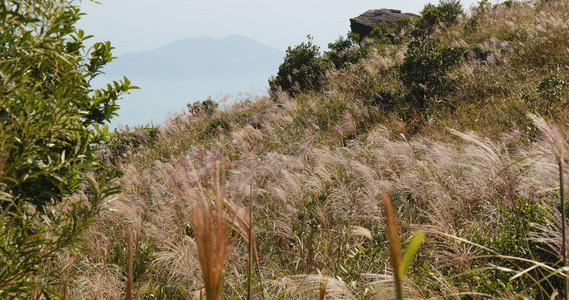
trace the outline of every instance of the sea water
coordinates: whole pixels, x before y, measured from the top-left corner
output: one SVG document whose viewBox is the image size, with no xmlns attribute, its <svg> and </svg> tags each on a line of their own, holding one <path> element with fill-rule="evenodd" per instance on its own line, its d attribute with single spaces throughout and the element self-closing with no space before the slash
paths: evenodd
<svg viewBox="0 0 569 300">
<path fill-rule="evenodd" d="M 150 77 L 132 76 L 128 77 L 132 85 L 139 86 L 140 90 L 131 90 L 129 94 L 125 94 L 118 102 L 120 108 L 118 112 L 119 116 L 114 118 L 110 125 L 111 130 L 125 126 L 132 128 L 136 126 L 161 123 L 167 118 L 187 110 L 187 104 L 205 100 L 211 97 L 214 101 L 223 102 L 220 106 L 252 97 L 267 94 L 268 80 L 272 74 L 268 71 L 244 74 L 216 74 L 188 75 L 181 77 Z M 93 88 L 100 88 L 113 81 L 121 81 L 122 77 L 105 75 L 96 78 L 92 83 Z"/>
</svg>

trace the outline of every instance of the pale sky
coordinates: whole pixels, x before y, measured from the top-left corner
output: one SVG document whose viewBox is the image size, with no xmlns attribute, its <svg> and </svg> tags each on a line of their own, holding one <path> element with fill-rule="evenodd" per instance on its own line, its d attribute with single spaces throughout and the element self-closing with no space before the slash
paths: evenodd
<svg viewBox="0 0 569 300">
<path fill-rule="evenodd" d="M 438 0 L 431 1 L 425 0 L 398 1 L 386 0 L 202 0 L 97 0 L 102 4 L 96 4 L 88 0 L 82 0 L 80 5 L 82 12 L 87 13 L 79 22 L 78 26 L 88 34 L 96 36 L 93 41 L 110 40 L 116 48 L 113 53 L 118 56 L 123 53 L 138 52 L 154 49 L 184 37 L 203 37 L 222 38 L 228 35 L 237 34 L 256 40 L 264 44 L 284 51 L 289 46 L 296 45 L 305 40 L 308 34 L 312 35 L 316 44 L 320 45 L 324 51 L 328 43 L 334 41 L 341 35 L 345 35 L 350 28 L 349 19 L 358 15 L 369 9 L 384 8 L 400 9 L 404 12 L 418 13 L 429 1 L 436 4 Z M 462 0 L 463 7 L 468 8 L 479 1 L 476 0 Z"/>
</svg>

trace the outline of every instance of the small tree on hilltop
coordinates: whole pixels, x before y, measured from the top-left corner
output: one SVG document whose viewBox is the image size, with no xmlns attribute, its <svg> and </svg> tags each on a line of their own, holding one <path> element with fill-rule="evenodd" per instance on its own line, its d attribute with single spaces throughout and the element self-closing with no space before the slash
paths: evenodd
<svg viewBox="0 0 569 300">
<path fill-rule="evenodd" d="M 421 16 L 415 20 L 415 29 L 410 33 L 413 37 L 425 40 L 429 38 L 435 31 L 435 29 L 441 26 L 449 26 L 457 23 L 459 16 L 465 14 L 461 4 L 459 0 L 441 0 L 438 5 L 427 4 L 421 12 Z"/>
<path fill-rule="evenodd" d="M 269 83 L 273 92 L 278 86 L 292 96 L 298 93 L 310 90 L 320 90 L 326 71 L 330 68 L 330 64 L 324 59 L 320 55 L 319 47 L 312 43 L 312 38 L 308 35 L 308 41 L 294 47 L 295 48 L 288 47 L 284 61 L 280 66 L 276 77 L 270 79 Z"/>
</svg>

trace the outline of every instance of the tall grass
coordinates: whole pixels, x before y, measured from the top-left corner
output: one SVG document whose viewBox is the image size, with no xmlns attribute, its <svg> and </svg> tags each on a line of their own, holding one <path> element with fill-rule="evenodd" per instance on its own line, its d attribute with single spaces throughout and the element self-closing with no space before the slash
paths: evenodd
<svg viewBox="0 0 569 300">
<path fill-rule="evenodd" d="M 120 200 L 109 202 L 88 234 L 86 248 L 93 249 L 72 263 L 69 299 L 113 299 L 112 293 L 124 297 L 131 279 L 133 294 L 141 297 L 174 298 L 198 298 L 205 288 L 206 297 L 235 296 L 258 298 L 362 299 L 407 297 L 412 299 L 541 297 L 567 294 L 560 288 L 567 279 L 561 259 L 566 252 L 563 182 L 566 178 L 564 162 L 566 107 L 548 117 L 560 127 L 539 120 L 535 126 L 525 114 L 530 106 L 519 93 L 531 93 L 543 76 L 555 73 L 566 79 L 569 75 L 563 66 L 568 56 L 560 46 L 569 47 L 564 29 L 569 11 L 568 1 L 552 1 L 541 4 L 518 3 L 477 12 L 479 30 L 466 29 L 468 18 L 439 34 L 444 45 L 494 44 L 501 39 L 505 48 L 487 61 L 468 61 L 448 74 L 462 79 L 454 92 L 434 99 L 432 109 L 419 113 L 403 101 L 405 92 L 396 70 L 404 58 L 405 46 L 376 46 L 365 59 L 340 70 L 330 71 L 322 93 L 303 93 L 293 98 L 283 93 L 270 98 L 250 99 L 221 110 L 180 114 L 157 128 L 155 140 L 128 144 L 124 153 L 107 153 L 124 175 L 120 180 L 123 190 Z M 137 247 L 133 247 L 132 276 L 122 250 L 125 243 L 124 224 L 131 225 Z M 394 109 L 375 104 L 376 94 L 388 92 L 399 101 Z M 419 236 L 418 229 L 428 233 L 419 248 Z M 546 139 L 541 139 L 538 128 L 543 129 Z M 561 214 L 554 208 L 561 202 Z M 353 233 L 356 227 L 366 235 Z M 387 211 L 386 196 L 392 208 Z"/>
<path fill-rule="evenodd" d="M 201 195 L 205 198 L 200 199 L 192 211 L 192 217 L 191 222 L 195 236 L 206 294 L 206 299 L 211 300 L 222 299 L 223 281 L 225 272 L 224 267 L 224 263 L 227 252 L 227 244 L 228 242 L 225 230 L 224 211 L 223 207 L 224 193 L 223 185 L 226 182 L 222 179 L 221 185 L 216 179 L 216 199 L 215 204 L 206 202 L 205 194 Z"/>
<path fill-rule="evenodd" d="M 559 176 L 559 193 L 561 213 L 561 265 L 566 273 L 561 275 L 565 276 L 564 285 L 564 299 L 568 299 L 569 295 L 569 270 L 567 260 L 567 251 L 566 210 L 564 192 L 565 188 L 564 173 L 564 153 L 566 150 L 567 140 L 565 136 L 560 132 L 555 124 L 546 122 L 544 119 L 535 115 L 530 115 L 530 117 L 534 123 L 541 131 L 545 136 L 547 140 L 551 143 L 553 152 L 557 163 Z"/>
<path fill-rule="evenodd" d="M 391 259 L 393 270 L 394 278 L 394 282 L 396 290 L 396 298 L 400 300 L 404 299 L 403 293 L 402 282 L 402 259 L 398 229 L 397 220 L 394 213 L 390 198 L 384 193 L 382 198 L 385 212 L 385 216 L 387 225 L 387 234 L 389 242 L 391 255 Z"/>
</svg>

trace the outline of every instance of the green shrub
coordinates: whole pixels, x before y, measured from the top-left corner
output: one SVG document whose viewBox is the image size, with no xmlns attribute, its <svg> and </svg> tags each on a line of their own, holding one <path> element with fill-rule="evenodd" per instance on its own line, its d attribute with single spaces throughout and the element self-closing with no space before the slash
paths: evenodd
<svg viewBox="0 0 569 300">
<path fill-rule="evenodd" d="M 395 102 L 395 98 L 393 94 L 390 92 L 382 91 L 380 91 L 374 95 L 374 98 L 371 104 L 382 108 L 387 110 L 391 110 L 394 106 Z"/>
<path fill-rule="evenodd" d="M 393 44 L 396 34 L 396 30 L 389 27 L 385 22 L 382 22 L 371 31 L 370 36 L 371 37 L 377 42 L 381 44 Z"/>
<path fill-rule="evenodd" d="M 400 75 L 404 85 L 411 91 L 407 98 L 412 105 L 422 110 L 427 108 L 427 100 L 434 96 L 443 95 L 452 90 L 457 81 L 446 76 L 450 70 L 461 63 L 467 50 L 462 47 L 442 47 L 438 38 L 431 37 L 437 28 L 456 24 L 459 16 L 465 14 L 459 0 L 441 0 L 437 6 L 428 3 L 421 12 L 421 17 L 406 20 L 402 25 L 412 29 L 409 35 L 414 39 L 408 46 L 404 61 L 400 68 Z"/>
<path fill-rule="evenodd" d="M 362 41 L 359 35 L 355 33 L 349 32 L 346 38 L 341 37 L 336 41 L 328 44 L 328 46 L 331 51 L 326 52 L 324 57 L 334 65 L 338 69 L 342 68 L 348 63 L 354 64 L 368 55 L 370 48 L 380 45 L 387 45 L 396 44 L 400 42 L 399 34 L 409 29 L 413 23 L 413 18 L 406 17 L 398 20 L 394 28 L 390 28 L 384 21 L 373 29 L 369 35 L 371 40 Z"/>
<path fill-rule="evenodd" d="M 312 38 L 308 35 L 308 40 L 293 48 L 288 47 L 284 61 L 280 66 L 276 78 L 271 78 L 269 81 L 271 88 L 274 92 L 278 86 L 291 95 L 293 95 L 310 90 L 320 90 L 326 71 L 330 68 L 330 64 L 324 59 L 320 55 L 319 47 L 312 43 Z"/>
<path fill-rule="evenodd" d="M 231 126 L 227 119 L 227 115 L 224 113 L 219 116 L 208 121 L 207 125 L 207 129 L 206 129 L 209 134 L 212 134 L 217 133 L 222 131 L 226 131 L 231 129 Z"/>
<path fill-rule="evenodd" d="M 538 231 L 537 226 L 546 226 L 547 207 L 535 204 L 529 200 L 520 198 L 518 202 L 518 210 L 502 206 L 498 207 L 502 218 L 493 233 L 484 233 L 475 227 L 471 240 L 476 243 L 486 247 L 504 256 L 515 257 L 528 260 L 528 261 L 516 260 L 496 256 L 491 253 L 484 251 L 480 255 L 489 255 L 489 257 L 477 260 L 474 264 L 473 270 L 481 269 L 473 273 L 475 286 L 470 287 L 473 291 L 495 295 L 505 294 L 513 292 L 522 294 L 533 299 L 545 299 L 544 291 L 550 295 L 558 287 L 562 286 L 562 280 L 558 277 L 552 277 L 538 284 L 535 283 L 549 273 L 536 269 L 514 280 L 510 279 L 515 273 L 505 271 L 509 269 L 517 271 L 525 270 L 533 266 L 530 261 L 536 261 L 553 266 L 558 262 L 558 258 L 546 250 L 547 247 L 543 244 L 529 239 L 528 233 L 532 231 Z M 488 266 L 498 266 L 502 269 L 496 268 L 484 269 Z"/>
<path fill-rule="evenodd" d="M 437 6 L 428 3 L 421 12 L 421 17 L 416 19 L 415 24 L 414 22 L 415 27 L 411 34 L 415 38 L 425 39 L 429 37 L 434 33 L 435 29 L 442 25 L 445 26 L 456 24 L 459 16 L 465 14 L 459 0 L 441 0 Z"/>
<path fill-rule="evenodd" d="M 453 79 L 449 78 L 447 74 L 452 68 L 458 65 L 464 60 L 463 57 L 467 50 L 462 47 L 441 47 L 438 39 L 430 39 L 423 41 L 413 41 L 408 47 L 403 64 L 400 66 L 401 78 L 405 86 L 410 89 L 409 99 L 417 106 L 421 109 L 425 109 L 427 104 L 426 100 L 436 95 L 443 95 L 450 91 L 456 83 Z"/>
<path fill-rule="evenodd" d="M 146 237 L 138 242 L 134 248 L 133 255 L 133 274 L 132 274 L 134 283 L 139 283 L 147 280 L 151 271 L 150 266 L 155 256 L 154 247 L 151 240 Z M 124 240 L 115 240 L 106 258 L 107 263 L 123 267 L 123 276 L 127 277 L 128 255 L 128 241 Z"/>
<path fill-rule="evenodd" d="M 560 76 L 555 74 L 543 77 L 540 81 L 536 89 L 532 90 L 528 93 L 522 94 L 522 99 L 526 104 L 531 112 L 537 113 L 548 119 L 552 119 L 566 111 L 568 106 L 569 92 L 569 83 Z"/>
<path fill-rule="evenodd" d="M 305 198 L 298 210 L 296 217 L 292 221 L 292 232 L 295 237 L 290 246 L 297 249 L 298 256 L 303 263 L 298 268 L 304 272 L 310 273 L 314 267 L 315 256 L 317 252 L 315 248 L 317 246 L 319 233 L 322 229 L 322 215 L 319 208 L 327 201 L 327 195 L 321 191 L 320 193 L 311 195 Z"/>
<path fill-rule="evenodd" d="M 330 51 L 325 52 L 324 58 L 332 64 L 333 64 L 336 69 L 339 69 L 345 67 L 347 63 L 353 64 L 357 62 L 367 54 L 367 48 L 363 48 L 358 45 L 360 39 L 358 34 L 353 33 L 349 32 L 346 38 L 341 37 L 334 42 L 328 44 Z"/>
<path fill-rule="evenodd" d="M 56 1 L 13 1 L 0 2 L 0 154 L 0 243 L 0 299 L 29 298 L 33 292 L 48 299 L 58 294 L 52 287 L 62 283 L 62 266 L 54 265 L 55 257 L 62 251 L 76 246 L 81 234 L 97 211 L 99 201 L 118 191 L 105 183 L 110 179 L 98 161 L 96 153 L 109 134 L 106 124 L 116 113 L 119 96 L 132 88 L 128 80 L 114 83 L 101 90 L 92 90 L 89 81 L 101 73 L 102 67 L 113 59 L 109 42 L 95 44 L 91 51 L 86 50 L 83 43 L 88 37 L 74 25 L 80 16 L 79 10 L 70 0 Z M 84 197 L 71 197 L 81 187 L 85 189 Z"/>
<path fill-rule="evenodd" d="M 115 130 L 115 133 L 110 135 L 105 144 L 106 151 L 105 156 L 108 160 L 107 165 L 113 166 L 118 165 L 123 156 L 127 155 L 128 151 L 132 151 L 142 146 L 147 146 L 155 144 L 158 140 L 158 134 L 159 132 L 157 128 L 151 125 L 147 125 L 145 126 L 137 126 L 131 131 L 127 126 L 125 130 Z"/>
<path fill-rule="evenodd" d="M 565 105 L 567 101 L 567 97 L 569 96 L 569 89 L 568 91 L 569 84 L 561 76 L 557 75 L 548 75 L 543 78 L 540 82 L 537 89 L 541 97 L 546 101 L 550 103 L 557 103 L 562 102 L 561 104 Z"/>
<path fill-rule="evenodd" d="M 352 64 L 356 63 L 361 59 L 367 56 L 371 48 L 379 44 L 388 45 L 396 43 L 397 36 L 402 30 L 407 29 L 412 22 L 412 18 L 403 18 L 397 22 L 396 28 L 391 28 L 384 22 L 381 23 L 373 29 L 369 35 L 372 40 L 363 42 L 358 34 L 349 32 L 346 38 L 341 37 L 334 42 L 328 44 L 330 51 L 325 52 L 324 58 L 335 66 L 336 70 L 342 68 L 348 63 Z"/>
<path fill-rule="evenodd" d="M 209 97 L 209 98 L 203 101 L 198 101 L 194 103 L 188 103 L 187 105 L 189 113 L 193 115 L 198 115 L 202 114 L 211 115 L 218 110 L 218 105 L 219 104 Z"/>
</svg>

